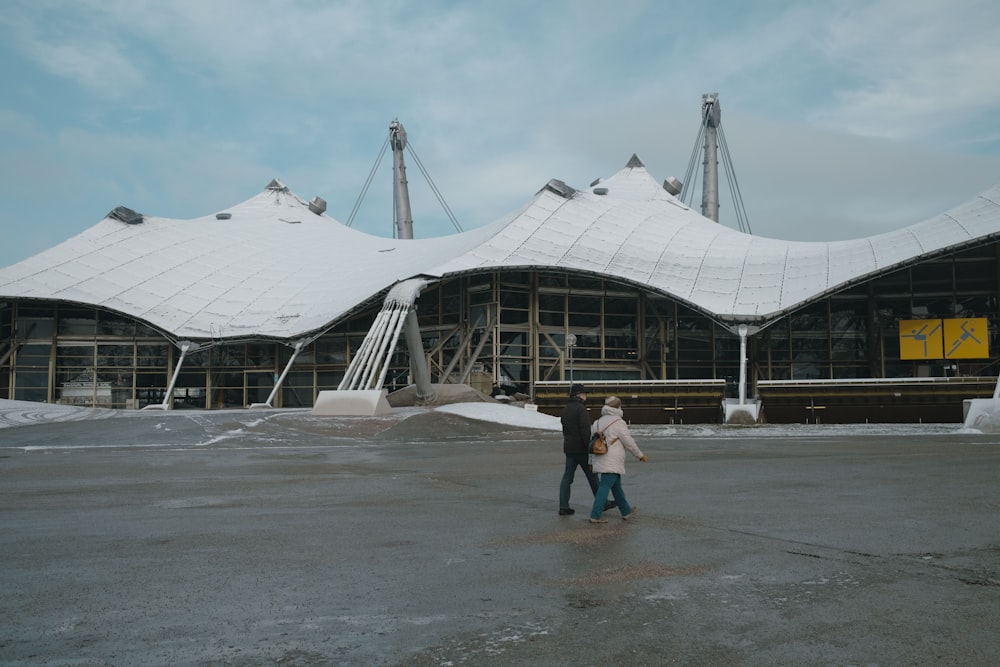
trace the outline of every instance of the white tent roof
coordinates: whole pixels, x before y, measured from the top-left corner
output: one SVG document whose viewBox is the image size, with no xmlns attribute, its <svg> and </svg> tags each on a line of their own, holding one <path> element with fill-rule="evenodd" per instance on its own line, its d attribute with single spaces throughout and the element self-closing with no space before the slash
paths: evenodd
<svg viewBox="0 0 1000 667">
<path fill-rule="evenodd" d="M 921 223 L 868 238 L 835 242 L 791 242 L 749 235 L 721 225 L 701 216 L 667 193 L 635 159 L 635 164 L 569 198 L 559 195 L 556 188 L 545 188 L 529 206 L 482 244 L 432 270 L 435 275 L 492 268 L 543 267 L 587 271 L 632 282 L 683 301 L 723 321 L 765 323 L 820 296 L 916 260 L 987 239 L 1000 237 L 1000 184 L 962 206 Z"/>
<path fill-rule="evenodd" d="M 434 239 L 398 240 L 367 235 L 309 210 L 309 205 L 276 181 L 260 194 L 225 211 L 232 217 L 218 220 L 215 214 L 189 220 L 148 217 L 133 225 L 110 217 L 56 247 L 0 271 L 0 297 L 52 299 L 104 307 L 139 318 L 179 340 L 266 337 L 293 339 L 323 330 L 378 296 L 400 280 L 419 275 L 434 276 L 504 268 L 560 269 L 595 273 L 619 279 L 677 298 L 723 321 L 765 323 L 819 296 L 925 256 L 1000 236 L 1000 185 L 950 212 L 900 230 L 865 239 L 817 243 L 789 242 L 747 235 L 701 217 L 663 190 L 636 159 L 627 168 L 583 191 L 574 191 L 553 180 L 520 212 L 474 231 Z"/>
<path fill-rule="evenodd" d="M 137 317 L 178 339 L 254 337 L 294 338 L 322 329 L 400 280 L 419 273 L 424 267 L 460 253 L 479 242 L 482 230 L 438 239 L 404 241 L 372 236 L 352 229 L 327 216 L 314 214 L 306 203 L 278 182 L 273 182 L 264 192 L 225 211 L 232 217 L 218 220 L 215 214 L 188 220 L 148 217 L 134 225 L 108 217 L 82 233 L 53 248 L 0 271 L 0 296 L 61 300 L 96 305 Z"/>
</svg>

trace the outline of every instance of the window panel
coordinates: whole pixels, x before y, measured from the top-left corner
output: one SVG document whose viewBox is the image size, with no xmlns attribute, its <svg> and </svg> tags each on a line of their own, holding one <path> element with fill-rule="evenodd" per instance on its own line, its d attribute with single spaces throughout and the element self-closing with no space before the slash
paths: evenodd
<svg viewBox="0 0 1000 667">
<path fill-rule="evenodd" d="M 137 344 L 136 348 L 137 356 L 137 366 L 142 367 L 155 367 L 166 368 L 168 361 L 169 347 L 165 344 Z"/>
<path fill-rule="evenodd" d="M 96 311 L 92 309 L 65 308 L 59 310 L 58 333 L 62 336 L 86 336 L 93 337 L 96 333 Z"/>
<path fill-rule="evenodd" d="M 997 272 L 996 259 L 977 259 L 976 260 L 957 262 L 955 266 L 955 276 L 956 290 L 960 292 L 977 291 L 988 293 L 996 289 Z"/>
<path fill-rule="evenodd" d="M 48 400 L 48 375 L 47 371 L 40 371 L 38 372 L 23 370 L 19 367 L 15 374 L 15 383 L 14 400 L 21 400 L 28 401 L 43 402 Z"/>
<path fill-rule="evenodd" d="M 951 260 L 936 262 L 929 262 L 912 267 L 911 272 L 912 288 L 914 293 L 927 292 L 932 293 L 953 292 L 953 266 Z"/>
<path fill-rule="evenodd" d="M 527 324 L 529 321 L 529 314 L 527 310 L 504 308 L 501 312 L 500 320 L 502 324 Z"/>
<path fill-rule="evenodd" d="M 131 338 L 135 336 L 136 330 L 136 324 L 134 320 L 122 317 L 114 314 L 101 312 L 98 316 L 98 323 L 97 330 L 99 335 L 124 337 Z"/>
<path fill-rule="evenodd" d="M 505 357 L 509 356 L 520 357 L 527 357 L 529 352 L 527 342 L 528 332 L 501 332 L 500 337 L 500 355 Z"/>
<path fill-rule="evenodd" d="M 570 313 L 568 317 L 568 326 L 574 329 L 580 328 L 598 330 L 600 327 L 600 317 L 599 313 Z"/>
<path fill-rule="evenodd" d="M 58 368 L 69 366 L 76 367 L 92 367 L 95 363 L 94 353 L 96 348 L 92 342 L 85 344 L 73 345 L 61 344 L 57 347 L 56 362 Z M 131 357 L 128 362 L 131 364 Z M 20 357 L 18 362 L 21 363 Z"/>
<path fill-rule="evenodd" d="M 21 340 L 44 339 L 49 339 L 53 336 L 54 330 L 54 318 L 50 317 L 19 317 L 17 321 L 17 337 Z"/>
<path fill-rule="evenodd" d="M 562 312 L 539 312 L 539 322 L 542 326 L 549 327 L 561 327 L 565 325 L 565 314 Z"/>
<path fill-rule="evenodd" d="M 623 315 L 629 315 L 634 319 L 638 310 L 638 300 L 634 297 L 617 296 L 609 295 L 604 299 L 604 309 L 606 314 Z"/>
<path fill-rule="evenodd" d="M 550 311 L 561 312 L 565 311 L 566 305 L 565 295 L 561 294 L 552 294 L 542 293 L 538 295 L 539 310 L 544 311 Z"/>
<path fill-rule="evenodd" d="M 528 291 L 518 291 L 504 290 L 501 294 L 500 302 L 502 309 L 520 309 L 527 310 L 530 306 L 530 297 Z"/>
<path fill-rule="evenodd" d="M 20 347 L 16 352 L 17 366 L 41 366 L 48 367 L 52 348 L 51 344 L 27 344 Z"/>
<path fill-rule="evenodd" d="M 135 348 L 131 345 L 97 345 L 97 366 L 132 367 L 133 355 Z"/>
</svg>

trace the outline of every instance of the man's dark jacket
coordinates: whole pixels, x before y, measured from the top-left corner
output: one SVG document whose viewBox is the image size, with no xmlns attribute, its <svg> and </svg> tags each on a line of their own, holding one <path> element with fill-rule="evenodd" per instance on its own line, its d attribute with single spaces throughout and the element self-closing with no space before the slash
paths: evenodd
<svg viewBox="0 0 1000 667">
<path fill-rule="evenodd" d="M 568 401 L 561 414 L 562 431 L 564 438 L 564 454 L 587 454 L 591 435 L 590 431 L 591 421 L 583 400 L 577 396 L 573 396 Z"/>
</svg>

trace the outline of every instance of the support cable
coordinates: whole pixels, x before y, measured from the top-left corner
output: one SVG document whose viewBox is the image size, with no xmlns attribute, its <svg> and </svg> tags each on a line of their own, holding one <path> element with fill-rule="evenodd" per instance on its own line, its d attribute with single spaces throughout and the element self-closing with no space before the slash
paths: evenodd
<svg viewBox="0 0 1000 667">
<path fill-rule="evenodd" d="M 405 146 L 411 156 L 430 187 L 436 198 L 452 224 L 459 233 L 464 231 L 453 212 L 412 146 L 411 141 L 406 141 Z M 362 190 L 353 207 L 346 223 L 348 227 L 352 226 L 353 222 L 374 179 L 376 173 L 390 145 L 391 136 L 386 138 L 363 186 Z M 393 238 L 396 238 L 397 223 L 396 216 L 396 208 L 394 204 L 393 212 Z M 396 192 L 393 192 L 395 205 Z"/>
<path fill-rule="evenodd" d="M 721 122 L 717 128 L 718 145 L 721 153 L 722 163 L 734 205 L 739 230 L 748 234 L 752 234 L 748 217 L 742 197 L 728 145 Z M 682 184 L 682 189 L 679 199 L 688 206 L 692 206 L 694 193 L 698 182 L 696 169 L 698 158 L 702 155 L 704 138 L 707 126 L 709 122 L 711 107 L 705 107 L 697 135 Z"/>
<path fill-rule="evenodd" d="M 695 169 L 698 157 L 701 153 L 707 119 L 707 114 L 702 119 L 695 142 L 684 177 L 680 199 L 690 207 L 692 205 L 693 193 L 695 189 L 697 176 L 695 174 Z"/>
<path fill-rule="evenodd" d="M 740 230 L 748 234 L 752 234 L 748 217 L 745 209 L 737 179 L 735 170 L 724 131 L 720 124 L 718 131 L 720 146 L 722 149 L 724 168 L 726 172 L 732 198 Z"/>
<path fill-rule="evenodd" d="M 374 178 L 376 172 L 386 152 L 389 142 L 389 138 L 386 138 L 373 166 L 348 218 L 346 225 L 350 227 L 353 223 L 355 217 L 365 197 Z"/>
<path fill-rule="evenodd" d="M 412 142 L 408 142 L 406 146 L 422 174 L 427 181 L 429 185 L 443 209 L 458 232 L 462 232 L 463 230 L 444 198 L 412 146 Z"/>
</svg>

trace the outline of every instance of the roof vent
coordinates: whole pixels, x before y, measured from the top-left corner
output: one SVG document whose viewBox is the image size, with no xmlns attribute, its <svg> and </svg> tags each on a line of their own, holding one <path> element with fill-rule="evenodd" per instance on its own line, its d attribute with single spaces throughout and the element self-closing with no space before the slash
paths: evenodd
<svg viewBox="0 0 1000 667">
<path fill-rule="evenodd" d="M 596 185 L 601 182 L 601 178 L 596 178 L 595 180 L 590 183 L 590 187 L 592 187 Z"/>
<path fill-rule="evenodd" d="M 593 193 L 596 195 L 607 195 L 608 191 L 608 187 L 598 187 L 593 189 Z"/>
<path fill-rule="evenodd" d="M 232 218 L 231 213 L 227 212 L 221 212 L 216 214 L 216 216 L 215 216 L 217 220 L 228 220 Z"/>
<path fill-rule="evenodd" d="M 106 215 L 107 218 L 111 218 L 128 224 L 138 224 L 143 222 L 143 215 L 131 209 L 124 206 L 118 206 Z"/>
<path fill-rule="evenodd" d="M 571 199 L 576 192 L 576 190 L 562 181 L 557 179 L 552 179 L 544 186 L 543 190 L 547 190 L 564 198 Z"/>
<path fill-rule="evenodd" d="M 673 196 L 677 196 L 682 190 L 682 183 L 675 177 L 671 176 L 664 180 L 663 185 L 663 189 Z"/>
<path fill-rule="evenodd" d="M 326 210 L 327 206 L 327 202 L 323 198 L 316 196 L 308 205 L 309 210 L 315 214 L 319 215 L 323 214 Z"/>
</svg>

